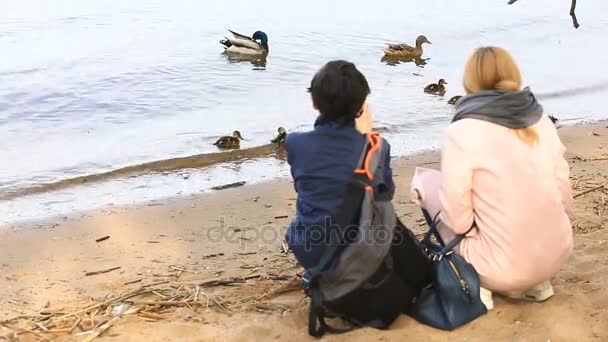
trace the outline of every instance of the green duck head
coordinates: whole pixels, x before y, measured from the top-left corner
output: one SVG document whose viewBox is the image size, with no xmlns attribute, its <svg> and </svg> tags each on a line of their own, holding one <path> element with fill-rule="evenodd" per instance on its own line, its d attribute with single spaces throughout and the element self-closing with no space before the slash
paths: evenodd
<svg viewBox="0 0 608 342">
<path fill-rule="evenodd" d="M 233 137 L 234 137 L 240 140 L 244 140 L 244 139 L 241 134 L 238 130 L 235 130 L 233 133 Z"/>
<path fill-rule="evenodd" d="M 262 31 L 257 31 L 252 35 L 252 39 L 260 42 L 260 43 L 264 48 L 267 52 L 269 50 L 268 41 L 268 37 L 266 33 Z"/>
<path fill-rule="evenodd" d="M 424 35 L 420 35 L 416 40 L 416 45 L 417 47 L 421 47 L 423 43 L 427 43 L 432 45 L 432 44 Z"/>
<path fill-rule="evenodd" d="M 282 135 L 287 133 L 286 129 L 282 127 L 279 127 L 278 130 L 279 135 Z"/>
</svg>

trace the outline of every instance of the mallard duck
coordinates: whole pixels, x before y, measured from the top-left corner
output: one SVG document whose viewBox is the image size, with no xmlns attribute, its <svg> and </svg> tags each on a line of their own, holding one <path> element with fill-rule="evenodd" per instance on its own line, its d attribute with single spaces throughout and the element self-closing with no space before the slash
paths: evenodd
<svg viewBox="0 0 608 342">
<path fill-rule="evenodd" d="M 457 102 L 462 96 L 458 95 L 456 96 L 454 96 L 448 100 L 448 104 L 455 105 Z"/>
<path fill-rule="evenodd" d="M 219 42 L 224 46 L 226 53 L 253 56 L 260 56 L 267 55 L 269 51 L 268 36 L 263 31 L 257 31 L 250 37 L 229 30 L 227 30 L 233 34 L 234 38 L 225 38 Z"/>
<path fill-rule="evenodd" d="M 412 59 L 421 57 L 423 53 L 422 45 L 425 43 L 432 44 L 424 35 L 420 35 L 416 40 L 416 47 L 413 47 L 407 44 L 386 44 L 388 45 L 384 50 L 385 56 L 396 58 L 408 58 Z"/>
<path fill-rule="evenodd" d="M 287 135 L 287 131 L 282 127 L 279 127 L 278 130 L 278 134 L 272 141 L 271 139 L 271 143 L 280 145 L 284 143 Z"/>
<path fill-rule="evenodd" d="M 238 130 L 235 130 L 232 135 L 233 136 L 224 136 L 219 138 L 213 145 L 214 145 L 220 148 L 227 149 L 233 149 L 240 148 L 240 141 L 244 139 L 243 138 Z"/>
<path fill-rule="evenodd" d="M 444 79 L 440 79 L 437 84 L 433 83 L 428 85 L 424 88 L 424 92 L 428 94 L 438 95 L 440 96 L 444 96 L 446 92 L 446 87 L 444 86 L 448 84 Z"/>
</svg>

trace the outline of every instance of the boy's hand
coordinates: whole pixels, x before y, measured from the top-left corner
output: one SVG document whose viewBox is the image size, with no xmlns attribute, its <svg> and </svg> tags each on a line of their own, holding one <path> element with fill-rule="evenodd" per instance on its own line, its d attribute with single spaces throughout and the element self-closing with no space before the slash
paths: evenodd
<svg viewBox="0 0 608 342">
<path fill-rule="evenodd" d="M 363 104 L 362 113 L 355 121 L 357 130 L 361 132 L 362 134 L 366 134 L 372 132 L 373 124 L 373 117 L 370 109 L 367 103 Z"/>
</svg>

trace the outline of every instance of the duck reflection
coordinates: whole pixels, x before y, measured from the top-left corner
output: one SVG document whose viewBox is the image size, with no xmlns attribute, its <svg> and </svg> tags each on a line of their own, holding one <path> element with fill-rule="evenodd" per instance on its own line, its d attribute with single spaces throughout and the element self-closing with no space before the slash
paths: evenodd
<svg viewBox="0 0 608 342">
<path fill-rule="evenodd" d="M 250 62 L 254 70 L 265 70 L 267 63 L 267 56 L 248 56 L 228 54 L 224 54 L 229 63 L 245 63 Z"/>
<path fill-rule="evenodd" d="M 418 57 L 412 58 L 402 57 L 386 56 L 386 55 L 382 57 L 381 62 L 385 63 L 388 65 L 394 66 L 396 65 L 408 63 L 413 63 L 417 66 L 422 68 L 426 65 L 428 60 L 430 60 L 430 58 L 424 58 Z"/>
</svg>

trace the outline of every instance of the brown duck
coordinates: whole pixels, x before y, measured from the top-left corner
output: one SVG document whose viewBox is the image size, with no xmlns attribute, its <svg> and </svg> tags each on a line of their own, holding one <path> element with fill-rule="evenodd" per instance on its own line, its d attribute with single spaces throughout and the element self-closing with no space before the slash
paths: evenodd
<svg viewBox="0 0 608 342">
<path fill-rule="evenodd" d="M 240 141 L 244 139 L 243 138 L 240 132 L 236 130 L 235 129 L 232 136 L 224 136 L 219 138 L 213 145 L 217 146 L 218 148 L 225 149 L 236 149 L 240 148 Z"/>
<path fill-rule="evenodd" d="M 437 84 L 433 83 L 428 85 L 424 88 L 424 92 L 428 94 L 443 96 L 444 96 L 447 90 L 445 86 L 445 85 L 449 84 L 443 79 L 440 79 Z"/>
<path fill-rule="evenodd" d="M 458 95 L 454 96 L 448 100 L 448 104 L 454 105 L 458 102 L 457 101 L 463 96 Z"/>
<path fill-rule="evenodd" d="M 424 35 L 420 35 L 416 40 L 415 47 L 413 47 L 407 44 L 388 44 L 384 51 L 386 57 L 399 58 L 404 58 L 412 59 L 421 57 L 423 53 L 423 49 L 422 47 L 424 43 L 432 44 Z"/>
<path fill-rule="evenodd" d="M 271 143 L 274 144 L 280 145 L 285 143 L 285 140 L 287 136 L 287 132 L 284 127 L 279 127 L 278 130 L 278 134 L 275 138 L 271 140 Z"/>
</svg>

